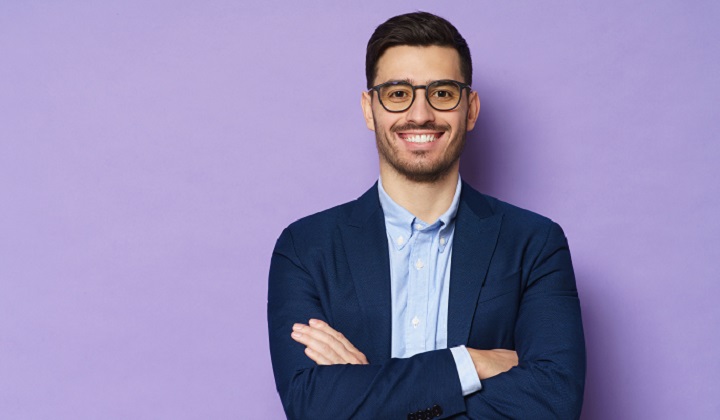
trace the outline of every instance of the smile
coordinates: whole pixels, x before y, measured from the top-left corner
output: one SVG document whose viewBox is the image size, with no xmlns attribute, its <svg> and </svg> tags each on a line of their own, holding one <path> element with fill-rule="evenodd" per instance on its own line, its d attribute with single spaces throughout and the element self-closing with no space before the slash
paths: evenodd
<svg viewBox="0 0 720 420">
<path fill-rule="evenodd" d="M 443 135 L 441 133 L 437 133 L 415 134 L 403 133 L 398 135 L 404 140 L 411 143 L 429 143 L 434 141 Z"/>
</svg>

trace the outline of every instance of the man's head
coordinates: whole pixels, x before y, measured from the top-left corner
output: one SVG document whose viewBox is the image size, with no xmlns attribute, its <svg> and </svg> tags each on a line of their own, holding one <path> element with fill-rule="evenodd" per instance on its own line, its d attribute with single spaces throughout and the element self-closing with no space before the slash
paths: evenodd
<svg viewBox="0 0 720 420">
<path fill-rule="evenodd" d="M 467 131 L 473 128 L 479 112 L 479 98 L 469 87 L 472 71 L 468 46 L 456 29 L 446 20 L 428 13 L 419 12 L 393 17 L 378 27 L 368 43 L 366 67 L 369 91 L 362 94 L 362 106 L 367 126 L 375 132 L 380 161 L 381 177 L 398 175 L 414 182 L 427 183 L 436 182 L 457 171 Z"/>
<path fill-rule="evenodd" d="M 450 47 L 456 50 L 460 58 L 460 69 L 462 76 L 462 82 L 472 85 L 472 63 L 470 51 L 467 43 L 455 27 L 449 22 L 441 17 L 425 12 L 414 12 L 393 17 L 377 27 L 368 42 L 366 53 L 366 76 L 368 89 L 375 85 L 375 80 L 377 73 L 377 65 L 380 58 L 389 47 L 405 45 L 410 46 L 435 46 Z"/>
</svg>

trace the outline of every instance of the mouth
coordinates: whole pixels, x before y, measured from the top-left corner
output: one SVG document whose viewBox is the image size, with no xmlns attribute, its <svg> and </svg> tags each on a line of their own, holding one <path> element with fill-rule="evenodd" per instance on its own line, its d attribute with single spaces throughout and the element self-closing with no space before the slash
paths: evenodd
<svg viewBox="0 0 720 420">
<path fill-rule="evenodd" d="M 420 144 L 429 143 L 433 142 L 442 137 L 443 132 L 426 132 L 422 133 L 408 132 L 398 132 L 398 136 L 403 140 L 410 143 Z"/>
</svg>

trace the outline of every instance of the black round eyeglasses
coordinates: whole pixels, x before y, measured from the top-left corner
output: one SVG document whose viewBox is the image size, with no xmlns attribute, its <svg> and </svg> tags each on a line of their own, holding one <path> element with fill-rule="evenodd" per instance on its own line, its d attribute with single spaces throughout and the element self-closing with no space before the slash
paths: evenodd
<svg viewBox="0 0 720 420">
<path fill-rule="evenodd" d="M 406 81 L 391 81 L 372 87 L 368 92 L 376 91 L 381 104 L 388 112 L 403 112 L 409 109 L 412 105 L 415 99 L 415 91 L 418 89 L 425 89 L 425 96 L 428 103 L 435 109 L 439 111 L 449 111 L 455 109 L 460 103 L 462 96 L 462 91 L 466 89 L 470 92 L 472 88 L 467 84 L 452 80 L 437 80 L 425 85 L 413 85 Z"/>
</svg>

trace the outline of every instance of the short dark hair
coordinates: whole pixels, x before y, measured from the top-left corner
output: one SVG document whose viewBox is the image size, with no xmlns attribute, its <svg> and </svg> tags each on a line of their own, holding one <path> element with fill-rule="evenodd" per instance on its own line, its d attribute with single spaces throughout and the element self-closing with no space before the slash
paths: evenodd
<svg viewBox="0 0 720 420">
<path fill-rule="evenodd" d="M 466 41 L 452 24 L 444 18 L 425 12 L 414 12 L 393 17 L 377 27 L 368 42 L 366 53 L 366 67 L 367 89 L 371 88 L 377 73 L 377 63 L 384 52 L 391 47 L 404 45 L 411 46 L 435 46 L 452 47 L 458 52 L 460 59 L 460 71 L 465 83 L 472 84 L 472 64 L 470 51 Z"/>
</svg>

